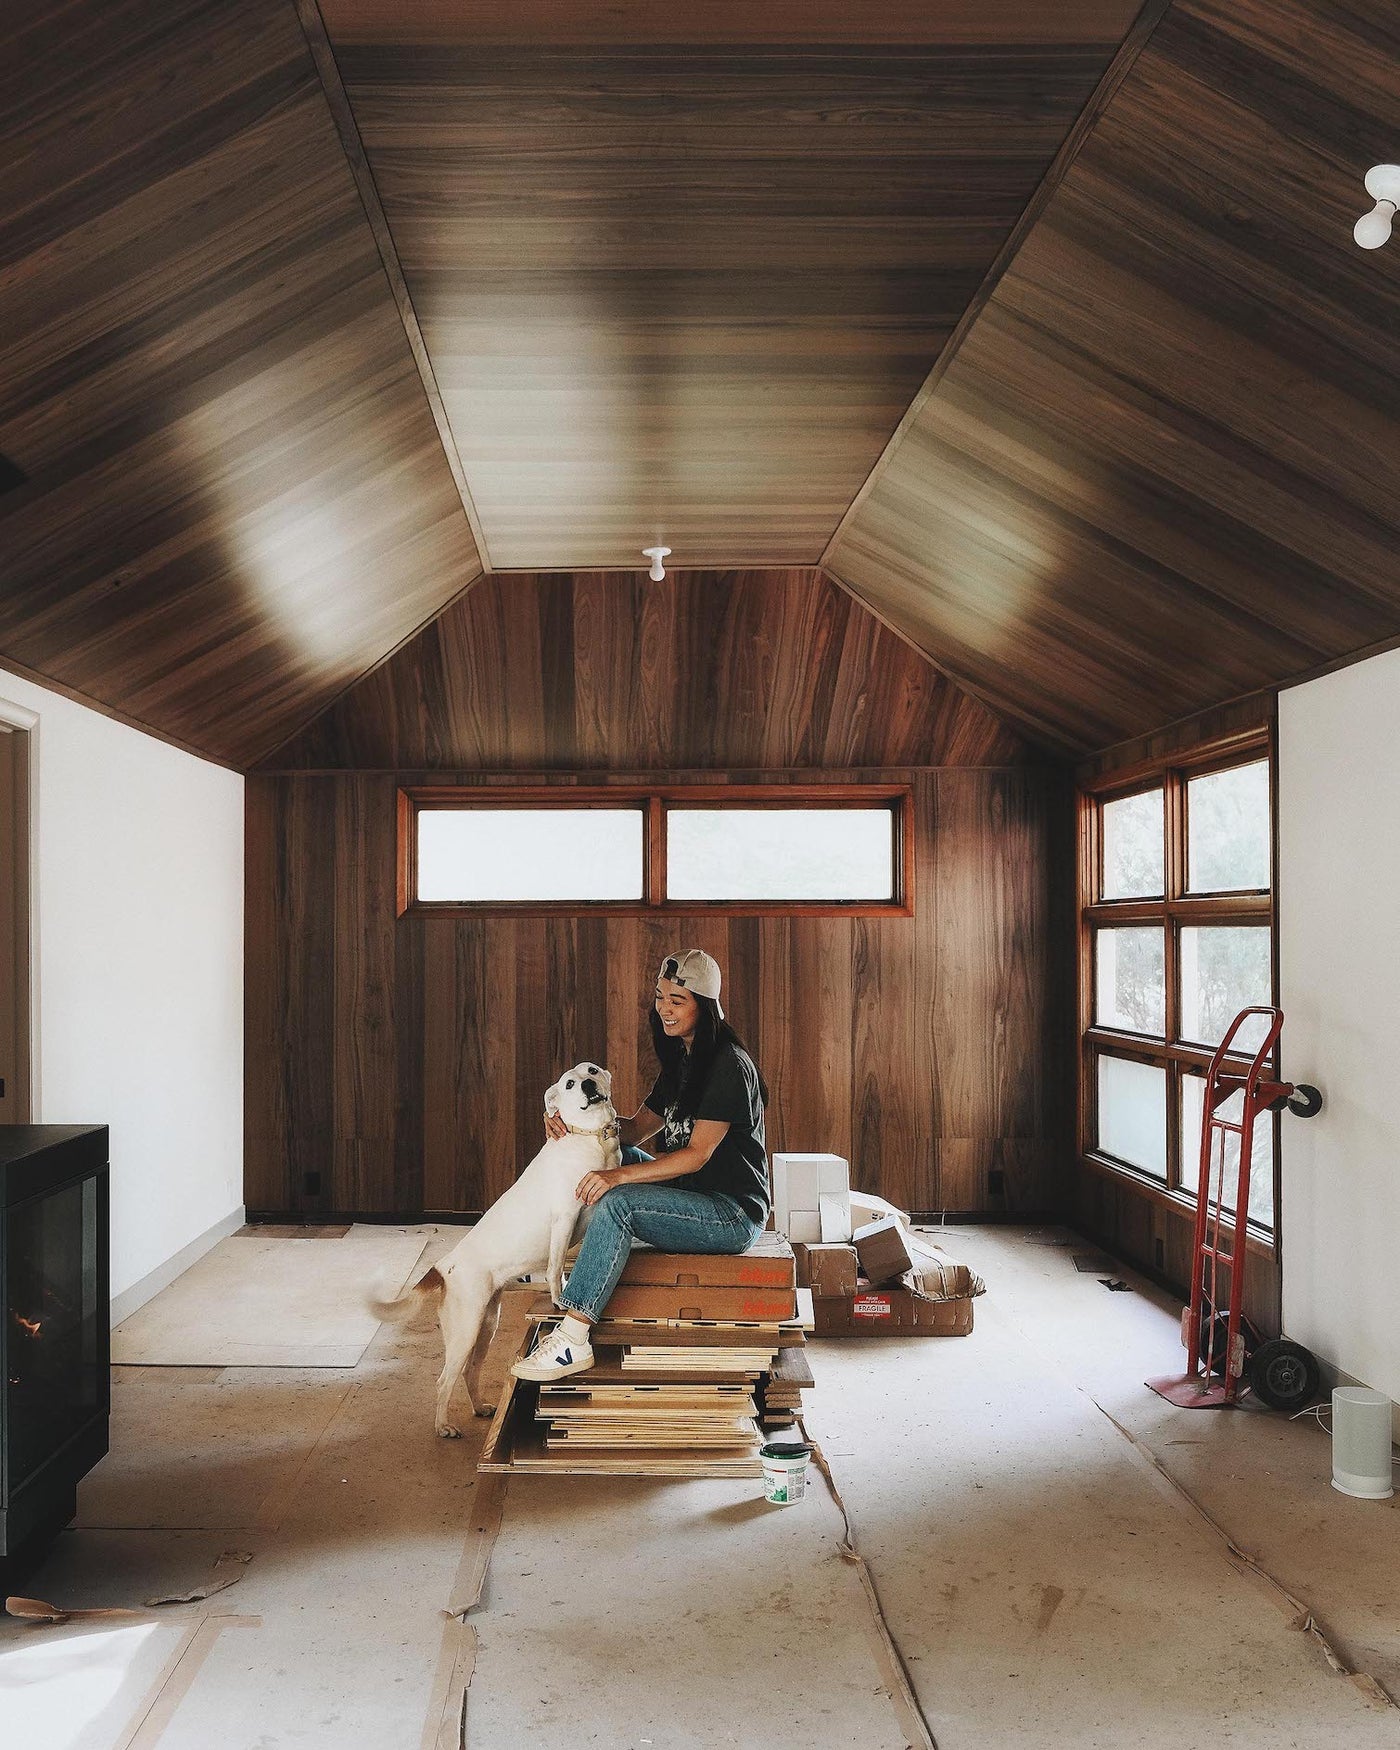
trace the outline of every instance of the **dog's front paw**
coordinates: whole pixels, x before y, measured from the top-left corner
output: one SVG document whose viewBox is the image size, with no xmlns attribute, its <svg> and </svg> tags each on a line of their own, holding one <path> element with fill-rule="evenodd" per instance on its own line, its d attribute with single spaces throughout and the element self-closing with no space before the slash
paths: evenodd
<svg viewBox="0 0 1400 1750">
<path fill-rule="evenodd" d="M 494 1416 L 496 1412 L 496 1405 L 484 1405 L 476 1409 L 475 1414 L 479 1418 L 489 1418 Z"/>
<path fill-rule="evenodd" d="M 461 1438 L 460 1430 L 452 1425 L 445 1424 L 439 1426 L 436 1431 L 440 1438 L 455 1440 Z"/>
</svg>

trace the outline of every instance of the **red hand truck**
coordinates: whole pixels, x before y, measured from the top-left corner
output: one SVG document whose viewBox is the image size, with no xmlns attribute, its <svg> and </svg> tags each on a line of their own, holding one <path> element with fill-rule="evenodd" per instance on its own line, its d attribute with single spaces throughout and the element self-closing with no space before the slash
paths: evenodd
<svg viewBox="0 0 1400 1750">
<path fill-rule="evenodd" d="M 1231 1023 L 1208 1065 L 1204 1093 L 1190 1300 L 1182 1315 L 1182 1342 L 1191 1358 L 1187 1374 L 1146 1381 L 1150 1388 L 1180 1407 L 1213 1408 L 1233 1404 L 1249 1388 L 1272 1407 L 1289 1408 L 1314 1396 L 1320 1381 L 1316 1361 L 1306 1349 L 1283 1338 L 1261 1343 L 1243 1313 L 1247 1226 L 1254 1127 L 1257 1117 L 1285 1107 L 1303 1118 L 1315 1116 L 1322 1104 L 1317 1088 L 1275 1080 L 1264 1073 L 1280 1037 L 1284 1016 L 1277 1008 L 1253 1007 L 1242 1010 Z M 1252 1017 L 1267 1017 L 1265 1034 L 1243 1074 L 1226 1067 L 1236 1037 Z M 1227 1142 L 1232 1135 L 1238 1139 L 1237 1195 L 1233 1215 L 1227 1211 Z M 1227 1120 L 1220 1112 L 1237 1092 L 1243 1096 L 1237 1117 Z"/>
</svg>

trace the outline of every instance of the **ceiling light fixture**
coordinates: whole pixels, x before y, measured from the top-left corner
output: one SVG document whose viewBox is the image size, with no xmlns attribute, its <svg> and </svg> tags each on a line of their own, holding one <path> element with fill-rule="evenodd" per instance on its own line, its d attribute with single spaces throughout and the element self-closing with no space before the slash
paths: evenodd
<svg viewBox="0 0 1400 1750">
<path fill-rule="evenodd" d="M 1356 245 L 1369 250 L 1381 247 L 1391 236 L 1393 219 L 1400 204 L 1400 165 L 1382 164 L 1371 167 L 1364 179 L 1366 191 L 1376 203 L 1373 210 L 1357 220 L 1353 234 Z"/>
<path fill-rule="evenodd" d="M 651 562 L 649 576 L 652 581 L 663 581 L 666 575 L 663 560 L 670 554 L 671 550 L 668 546 L 654 546 L 642 550 L 644 555 L 649 558 Z"/>
</svg>

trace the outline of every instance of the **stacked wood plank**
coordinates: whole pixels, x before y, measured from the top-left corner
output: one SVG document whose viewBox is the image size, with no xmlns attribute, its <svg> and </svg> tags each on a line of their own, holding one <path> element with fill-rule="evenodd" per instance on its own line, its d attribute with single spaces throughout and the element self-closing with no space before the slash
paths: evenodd
<svg viewBox="0 0 1400 1750">
<path fill-rule="evenodd" d="M 783 1236 L 765 1232 L 747 1253 L 732 1256 L 667 1254 L 638 1247 L 593 1338 L 594 1368 L 544 1387 L 516 1384 L 514 1406 L 488 1439 L 482 1467 L 518 1470 L 564 1470 L 594 1474 L 758 1475 L 765 1429 L 789 1425 L 800 1411 L 800 1392 L 813 1379 L 803 1351 L 811 1321 L 810 1296 L 797 1293 L 792 1249 Z M 525 1348 L 559 1316 L 545 1295 L 531 1309 L 532 1331 Z M 739 1318 L 740 1308 L 758 1316 Z"/>
</svg>

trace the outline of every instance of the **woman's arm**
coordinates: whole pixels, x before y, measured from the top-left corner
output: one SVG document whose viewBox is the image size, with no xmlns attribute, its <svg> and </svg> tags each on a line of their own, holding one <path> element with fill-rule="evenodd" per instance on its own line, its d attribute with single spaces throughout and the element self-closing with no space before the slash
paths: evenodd
<svg viewBox="0 0 1400 1750">
<path fill-rule="evenodd" d="M 648 1161 L 627 1164 L 600 1172 L 592 1172 L 584 1176 L 576 1189 L 576 1195 L 585 1206 L 591 1206 L 609 1189 L 621 1184 L 666 1181 L 693 1174 L 702 1168 L 730 1128 L 729 1123 L 712 1120 L 697 1120 L 694 1124 L 690 1141 L 684 1148 Z"/>
<path fill-rule="evenodd" d="M 637 1146 L 653 1137 L 664 1126 L 664 1119 L 643 1104 L 630 1118 L 620 1118 L 620 1140 L 624 1146 Z"/>
<path fill-rule="evenodd" d="M 631 1117 L 619 1117 L 619 1139 L 623 1146 L 636 1146 L 652 1137 L 663 1127 L 664 1119 L 653 1112 L 643 1104 Z M 569 1133 L 566 1122 L 556 1114 L 546 1114 L 544 1122 L 546 1137 L 550 1139 L 560 1139 Z"/>
</svg>

